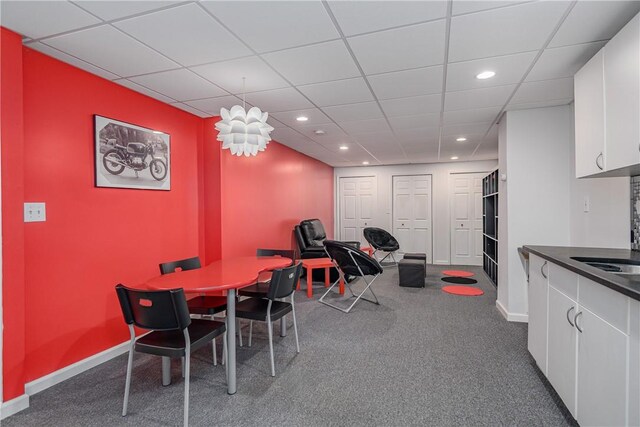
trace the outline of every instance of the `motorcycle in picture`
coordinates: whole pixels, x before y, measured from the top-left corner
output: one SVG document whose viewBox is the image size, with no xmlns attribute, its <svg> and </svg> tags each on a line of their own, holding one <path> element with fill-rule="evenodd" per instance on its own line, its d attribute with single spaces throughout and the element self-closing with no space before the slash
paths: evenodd
<svg viewBox="0 0 640 427">
<path fill-rule="evenodd" d="M 134 170 L 137 178 L 140 171 L 149 168 L 152 177 L 158 181 L 164 180 L 167 174 L 167 165 L 162 159 L 154 155 L 154 151 L 153 146 L 138 142 L 129 142 L 125 146 L 114 143 L 113 148 L 105 152 L 103 156 L 103 164 L 105 168 L 110 174 L 119 175 L 127 168 Z M 146 158 L 151 155 L 151 160 L 147 165 Z"/>
</svg>

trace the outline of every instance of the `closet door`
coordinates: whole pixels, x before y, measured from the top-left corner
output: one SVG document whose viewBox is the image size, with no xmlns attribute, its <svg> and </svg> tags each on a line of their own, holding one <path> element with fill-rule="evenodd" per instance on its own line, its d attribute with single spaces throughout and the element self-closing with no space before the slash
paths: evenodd
<svg viewBox="0 0 640 427">
<path fill-rule="evenodd" d="M 483 244 L 482 207 L 482 180 L 486 173 L 451 174 L 450 194 L 451 206 L 451 264 L 466 265 L 482 265 Z"/>
<path fill-rule="evenodd" d="M 432 222 L 431 175 L 413 175 L 409 176 L 393 176 L 393 228 L 392 233 L 400 243 L 400 252 L 418 252 L 427 254 L 427 262 L 432 263 Z"/>
<path fill-rule="evenodd" d="M 368 176 L 364 177 L 344 177 L 339 179 L 339 204 L 340 234 L 339 239 L 345 241 L 360 241 L 362 246 L 368 246 L 363 236 L 363 229 L 369 226 L 375 226 L 374 222 L 377 205 L 377 181 L 375 176 Z"/>
</svg>

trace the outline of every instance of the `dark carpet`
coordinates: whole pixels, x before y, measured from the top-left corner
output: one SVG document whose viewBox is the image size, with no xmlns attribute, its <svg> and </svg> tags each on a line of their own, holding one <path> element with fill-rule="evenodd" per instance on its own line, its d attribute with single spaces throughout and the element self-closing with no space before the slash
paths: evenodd
<svg viewBox="0 0 640 427">
<path fill-rule="evenodd" d="M 276 378 L 270 376 L 267 335 L 265 324 L 254 324 L 253 348 L 238 348 L 238 394 L 227 396 L 223 366 L 212 366 L 210 346 L 193 355 L 190 425 L 295 426 L 392 426 L 425 425 L 433 426 L 568 425 L 563 406 L 547 388 L 526 349 L 527 324 L 508 323 L 495 308 L 496 290 L 479 268 L 467 268 L 474 272 L 485 295 L 474 298 L 463 298 L 441 292 L 440 267 L 429 266 L 426 289 L 397 287 L 397 269 L 391 266 L 373 285 L 381 304 L 377 306 L 364 301 L 359 302 L 350 314 L 344 314 L 316 302 L 324 288 L 317 284 L 312 301 L 302 291 L 296 294 L 301 353 L 296 355 L 292 326 L 286 338 L 275 336 Z M 178 360 L 172 364 L 173 385 L 161 387 L 161 364 L 159 358 L 139 354 L 135 356 L 128 417 L 120 417 L 126 366 L 126 354 L 31 397 L 31 408 L 2 421 L 3 427 L 26 426 L 106 426 L 121 425 L 158 426 L 181 425 L 183 386 Z M 248 326 L 244 324 L 246 346 Z"/>
</svg>

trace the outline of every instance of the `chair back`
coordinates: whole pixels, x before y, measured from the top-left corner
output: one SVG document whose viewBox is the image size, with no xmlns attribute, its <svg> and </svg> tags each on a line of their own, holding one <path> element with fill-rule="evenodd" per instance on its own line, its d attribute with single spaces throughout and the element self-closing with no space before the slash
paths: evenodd
<svg viewBox="0 0 640 427">
<path fill-rule="evenodd" d="M 397 241 L 390 233 L 383 229 L 375 227 L 368 227 L 363 229 L 363 234 L 368 243 L 375 249 L 378 249 L 382 247 L 395 246 L 399 243 Z"/>
<path fill-rule="evenodd" d="M 293 266 L 281 269 L 277 269 L 273 271 L 267 295 L 268 299 L 273 300 L 279 298 L 285 298 L 293 293 L 300 277 L 302 270 L 302 263 L 298 263 Z"/>
<path fill-rule="evenodd" d="M 295 250 L 268 249 L 262 249 L 260 248 L 256 250 L 256 256 L 279 256 L 292 259 L 293 261 L 295 258 Z"/>
<path fill-rule="evenodd" d="M 171 273 L 175 272 L 179 268 L 183 271 L 196 269 L 201 268 L 201 263 L 199 257 L 194 257 L 181 260 L 163 263 L 159 264 L 160 271 L 162 275 Z"/>
<path fill-rule="evenodd" d="M 183 330 L 191 323 L 187 303 L 183 289 L 177 289 L 157 291 L 132 289 L 118 283 L 116 290 L 125 321 L 129 325 L 133 324 L 141 328 L 152 330 Z"/>
<path fill-rule="evenodd" d="M 326 238 L 326 233 L 324 227 L 319 219 L 307 219 L 309 220 L 304 220 L 300 223 L 300 227 L 307 246 L 322 247 L 323 243 Z"/>
<path fill-rule="evenodd" d="M 332 240 L 326 240 L 324 243 L 325 249 L 330 258 L 334 261 L 340 270 L 345 274 L 354 276 L 373 275 L 381 274 L 383 269 L 379 262 L 361 250 L 353 246 L 343 242 Z"/>
</svg>

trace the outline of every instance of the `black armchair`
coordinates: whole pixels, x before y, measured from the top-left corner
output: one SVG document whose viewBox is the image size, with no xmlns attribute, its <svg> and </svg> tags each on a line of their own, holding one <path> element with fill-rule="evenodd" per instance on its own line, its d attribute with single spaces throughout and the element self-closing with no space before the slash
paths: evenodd
<svg viewBox="0 0 640 427">
<path fill-rule="evenodd" d="M 396 265 L 397 262 L 392 254 L 400 249 L 399 243 L 390 233 L 383 229 L 374 227 L 368 227 L 363 230 L 364 237 L 374 250 L 374 256 L 377 251 L 387 252 L 387 255 L 383 259 L 378 262 L 382 263 L 390 255 Z"/>
</svg>

